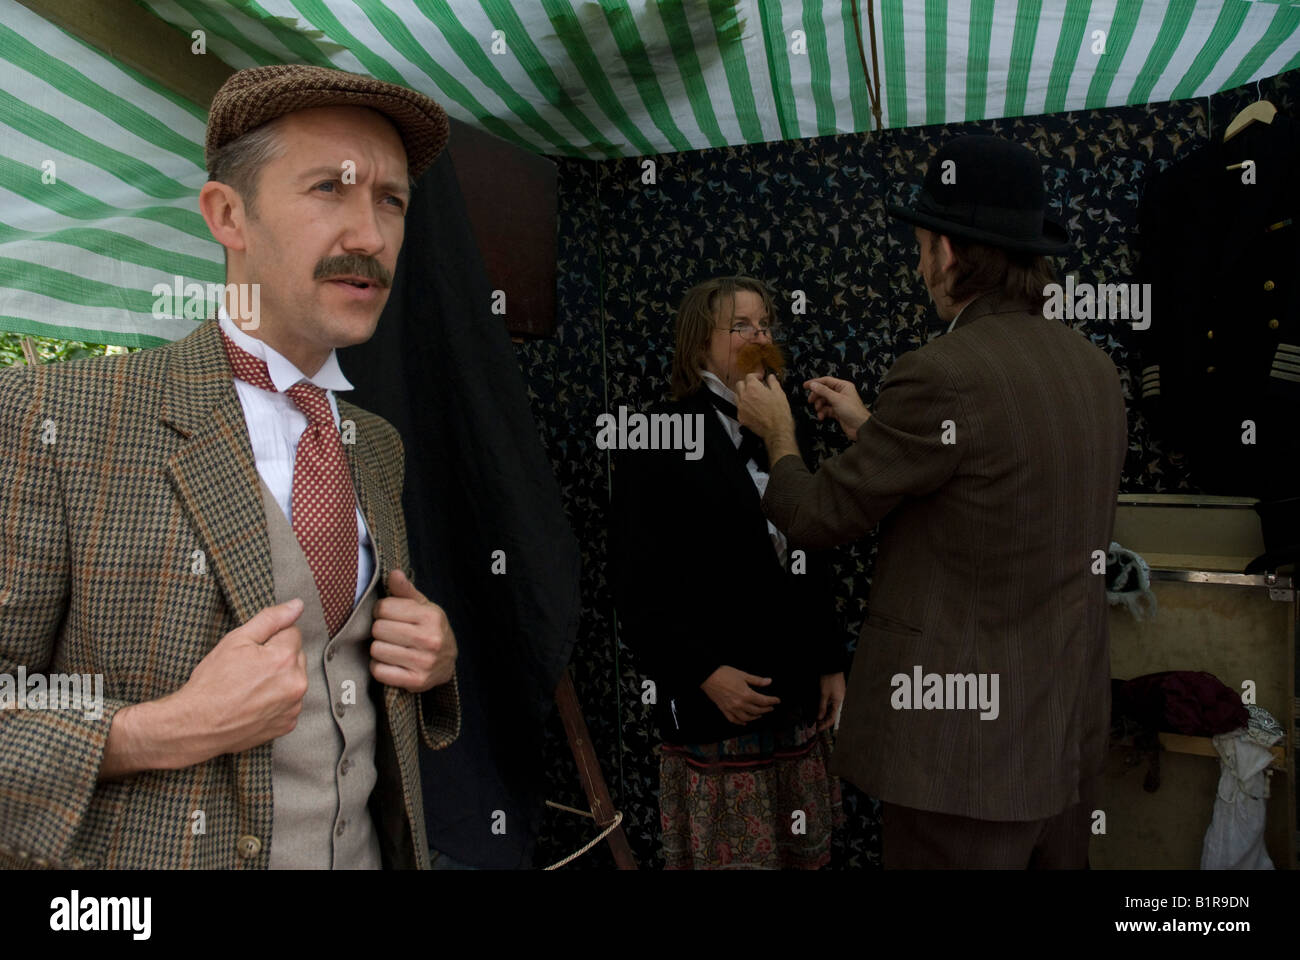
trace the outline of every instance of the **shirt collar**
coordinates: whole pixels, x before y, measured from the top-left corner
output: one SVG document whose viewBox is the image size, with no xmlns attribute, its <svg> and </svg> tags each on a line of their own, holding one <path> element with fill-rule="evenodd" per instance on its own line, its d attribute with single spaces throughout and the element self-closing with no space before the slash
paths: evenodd
<svg viewBox="0 0 1300 960">
<path fill-rule="evenodd" d="M 701 370 L 700 373 L 705 385 L 717 395 L 728 401 L 733 405 L 737 405 L 737 396 L 735 392 L 724 384 L 722 380 L 710 371 Z"/>
<path fill-rule="evenodd" d="M 945 333 L 950 333 L 955 327 L 957 322 L 970 304 L 968 303 L 960 310 L 950 323 Z"/>
<path fill-rule="evenodd" d="M 218 309 L 218 319 L 222 330 L 238 346 L 266 363 L 271 380 L 277 391 L 283 392 L 301 380 L 305 380 L 325 390 L 341 391 L 352 390 L 353 386 L 343 374 L 337 360 L 337 353 L 333 349 L 318 372 L 309 378 L 289 360 L 269 345 L 239 329 L 232 321 L 222 304 Z"/>
</svg>

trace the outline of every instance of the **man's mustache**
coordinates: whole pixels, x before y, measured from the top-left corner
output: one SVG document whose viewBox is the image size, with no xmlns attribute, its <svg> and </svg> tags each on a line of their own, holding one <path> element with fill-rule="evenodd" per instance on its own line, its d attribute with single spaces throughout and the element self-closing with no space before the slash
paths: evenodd
<svg viewBox="0 0 1300 960">
<path fill-rule="evenodd" d="M 741 347 L 736 353 L 736 367 L 741 379 L 752 372 L 761 374 L 765 377 L 768 371 L 780 376 L 785 368 L 785 359 L 779 347 L 772 343 L 750 342 Z"/>
<path fill-rule="evenodd" d="M 391 287 L 392 277 L 388 270 L 376 259 L 358 254 L 351 254 L 324 258 L 317 263 L 314 273 L 314 280 L 326 280 L 338 277 L 356 277 L 370 281 L 379 286 L 386 288 Z"/>
</svg>

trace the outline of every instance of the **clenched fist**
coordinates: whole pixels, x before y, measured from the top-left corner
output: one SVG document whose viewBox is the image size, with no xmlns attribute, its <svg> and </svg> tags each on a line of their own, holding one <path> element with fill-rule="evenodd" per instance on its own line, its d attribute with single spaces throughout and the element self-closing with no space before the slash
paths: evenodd
<svg viewBox="0 0 1300 960">
<path fill-rule="evenodd" d="M 308 687 L 301 632 L 294 624 L 303 610 L 303 601 L 296 597 L 286 603 L 262 609 L 246 623 L 225 635 L 197 665 L 177 696 L 187 705 L 196 726 L 211 738 L 213 755 L 241 752 L 293 731 Z"/>
<path fill-rule="evenodd" d="M 393 569 L 388 576 L 388 596 L 374 604 L 370 669 L 373 676 L 382 683 L 416 693 L 421 693 L 450 680 L 453 676 L 457 649 L 453 632 L 444 611 L 421 594 L 400 570 Z"/>
<path fill-rule="evenodd" d="M 303 611 L 303 602 L 298 598 L 261 610 L 244 624 L 225 634 L 196 666 L 184 686 L 163 698 L 125 706 L 113 716 L 99 772 L 100 780 L 111 780 L 148 770 L 185 768 L 224 754 L 241 752 L 286 734 L 295 728 L 307 688 L 306 663 L 299 630 L 294 624 Z"/>
</svg>

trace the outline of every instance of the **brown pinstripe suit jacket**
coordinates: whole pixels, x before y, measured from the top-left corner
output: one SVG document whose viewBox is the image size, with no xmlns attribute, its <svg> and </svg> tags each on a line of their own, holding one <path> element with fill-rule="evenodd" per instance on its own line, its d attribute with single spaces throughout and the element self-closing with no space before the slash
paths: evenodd
<svg viewBox="0 0 1300 960">
<path fill-rule="evenodd" d="M 1116 369 L 1106 354 L 1064 325 L 988 294 L 967 306 L 953 331 L 898 359 L 883 382 L 871 418 L 860 428 L 854 445 L 810 474 L 797 456 L 775 463 L 763 505 L 772 521 L 800 542 L 824 547 L 860 538 L 884 519 L 866 616 L 849 680 L 832 770 L 880 799 L 907 807 L 987 820 L 1032 820 L 1056 815 L 1094 786 L 1104 764 L 1109 728 L 1109 652 L 1104 577 L 1092 574 L 1093 552 L 1109 546 L 1126 443 L 1125 405 Z M 910 690 L 917 665 L 924 674 L 998 674 L 999 714 L 988 720 L 972 709 L 897 709 L 895 675 L 905 675 Z M 950 443 L 944 443 L 945 421 L 951 422 Z"/>
<path fill-rule="evenodd" d="M 120 781 L 97 783 L 106 737 L 117 709 L 176 691 L 220 637 L 274 601 L 271 559 L 259 484 L 243 413 L 214 320 L 178 342 L 130 355 L 0 371 L 0 672 L 98 673 L 104 676 L 104 711 L 97 720 L 72 710 L 0 710 L 0 867 L 266 868 L 272 839 L 271 743 L 180 770 L 152 770 Z M 420 696 L 380 686 L 376 758 L 380 779 L 371 800 L 386 866 L 428 867 L 417 752 L 420 734 L 432 749 L 448 745 L 459 732 L 459 699 L 455 679 Z M 345 445 L 355 489 L 375 545 L 382 579 L 395 567 L 411 574 L 401 502 L 405 454 L 395 429 L 381 418 L 340 400 L 340 418 L 356 423 L 355 444 Z M 260 851 L 249 857 L 236 850 L 244 836 L 260 840 Z M 203 832 L 196 834 L 193 812 L 203 810 Z"/>
</svg>

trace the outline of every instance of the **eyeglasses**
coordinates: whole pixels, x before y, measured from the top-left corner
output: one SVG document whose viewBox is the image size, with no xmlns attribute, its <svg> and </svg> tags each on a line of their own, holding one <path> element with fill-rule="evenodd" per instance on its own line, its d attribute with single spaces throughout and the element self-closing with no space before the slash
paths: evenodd
<svg viewBox="0 0 1300 960">
<path fill-rule="evenodd" d="M 767 334 L 772 341 L 778 339 L 780 331 L 778 327 L 771 325 L 761 324 L 756 327 L 749 323 L 738 323 L 728 327 L 714 327 L 715 330 L 739 335 L 746 340 L 753 340 L 759 333 Z"/>
</svg>

